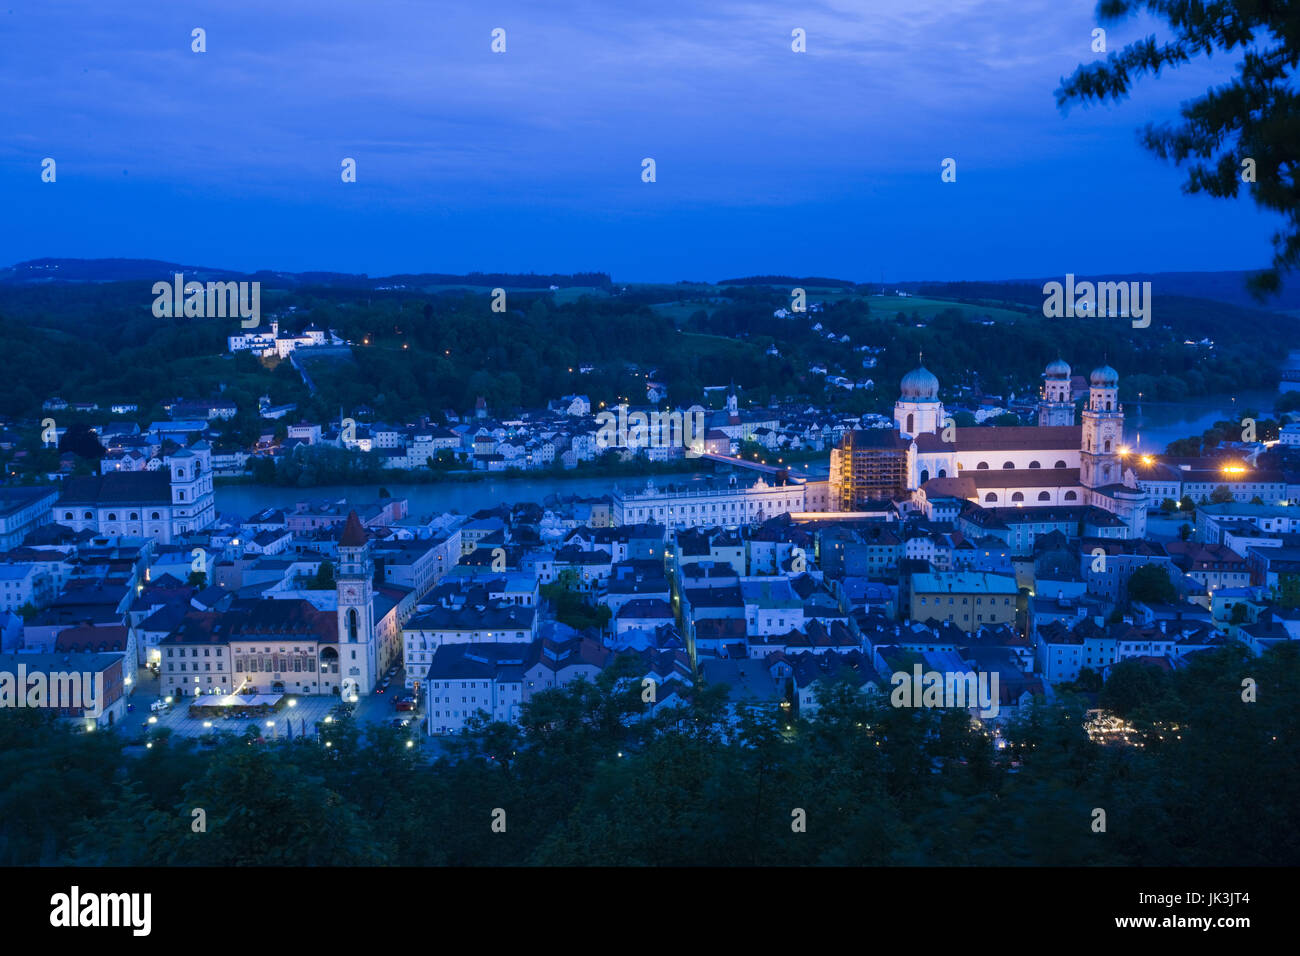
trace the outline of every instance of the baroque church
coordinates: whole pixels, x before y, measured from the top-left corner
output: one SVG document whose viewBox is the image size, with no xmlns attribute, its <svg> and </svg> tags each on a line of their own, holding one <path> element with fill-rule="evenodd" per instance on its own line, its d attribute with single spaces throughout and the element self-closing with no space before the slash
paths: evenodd
<svg viewBox="0 0 1300 956">
<path fill-rule="evenodd" d="M 150 537 L 162 545 L 184 540 L 187 535 L 205 530 L 216 521 L 210 445 L 201 441 L 164 458 L 164 468 L 155 471 L 111 472 L 94 476 L 67 479 L 53 512 L 55 521 L 76 531 L 88 530 L 95 534 Z"/>
<path fill-rule="evenodd" d="M 918 507 L 940 497 L 963 499 L 987 508 L 1096 507 L 1113 515 L 1126 526 L 1130 539 L 1145 536 L 1147 494 L 1138 487 L 1134 469 L 1125 465 L 1121 451 L 1124 416 L 1118 400 L 1118 373 L 1106 364 L 1092 371 L 1087 404 L 1082 413 L 1082 424 L 1074 424 L 1075 408 L 1070 399 L 1070 366 L 1059 359 L 1046 366 L 1036 426 L 957 427 L 947 416 L 939 399 L 939 381 L 924 365 L 905 374 L 894 412 L 895 428 L 853 431 L 832 457 L 832 494 L 841 510 L 855 510 L 865 498 L 910 497 Z"/>
</svg>

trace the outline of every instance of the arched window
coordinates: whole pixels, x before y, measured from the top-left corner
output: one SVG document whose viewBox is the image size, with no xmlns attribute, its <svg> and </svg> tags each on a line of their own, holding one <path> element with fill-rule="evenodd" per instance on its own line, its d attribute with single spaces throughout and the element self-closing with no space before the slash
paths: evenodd
<svg viewBox="0 0 1300 956">
<path fill-rule="evenodd" d="M 1054 467 L 1060 469 L 1066 468 L 1068 466 L 1064 460 L 1059 460 L 1055 463 Z"/>
<path fill-rule="evenodd" d="M 184 468 L 177 468 L 177 479 L 185 479 L 185 473 Z"/>
<path fill-rule="evenodd" d="M 160 520 L 160 512 L 154 511 L 151 515 L 152 520 Z"/>
<path fill-rule="evenodd" d="M 987 462 L 980 461 L 977 465 L 977 470 L 988 470 L 989 466 Z"/>
<path fill-rule="evenodd" d="M 923 484 L 929 480 L 929 474 L 928 469 L 923 469 L 920 474 L 920 483 Z"/>
<path fill-rule="evenodd" d="M 358 629 L 358 617 L 356 609 L 354 608 L 348 610 L 347 620 L 348 640 L 355 643 L 358 639 L 357 635 Z"/>
<path fill-rule="evenodd" d="M 1077 500 L 1077 496 L 1076 492 L 1072 491 L 1067 491 L 1064 495 L 1064 500 L 1069 501 L 1073 501 Z"/>
<path fill-rule="evenodd" d="M 1011 498 L 1011 502 L 1024 502 L 1024 497 L 1023 493 L 1019 492 L 1014 492 Z"/>
<path fill-rule="evenodd" d="M 1042 502 L 1045 501 L 1050 501 L 1050 493 L 1046 491 L 1041 491 L 1038 496 L 1038 501 Z"/>
<path fill-rule="evenodd" d="M 130 520 L 134 521 L 138 520 L 139 516 L 137 512 L 130 512 Z"/>
<path fill-rule="evenodd" d="M 940 468 L 938 474 L 938 478 L 943 478 L 947 477 L 946 473 L 946 469 Z"/>
<path fill-rule="evenodd" d="M 914 414 L 908 413 L 906 420 L 906 430 L 908 434 L 914 434 Z"/>
<path fill-rule="evenodd" d="M 1035 460 L 1029 463 L 1028 468 L 1033 469 L 1038 469 L 1042 467 L 1039 462 Z"/>
<path fill-rule="evenodd" d="M 185 501 L 185 490 L 178 490 L 178 501 Z"/>
<path fill-rule="evenodd" d="M 997 498 L 996 493 L 990 492 L 986 495 L 985 502 L 996 502 Z"/>
<path fill-rule="evenodd" d="M 93 520 L 93 513 L 87 510 L 84 514 L 84 520 Z"/>
<path fill-rule="evenodd" d="M 112 521 L 116 521 L 117 517 L 116 513 L 108 513 L 107 520 Z"/>
<path fill-rule="evenodd" d="M 73 512 L 65 512 L 65 520 L 73 520 L 74 516 Z"/>
<path fill-rule="evenodd" d="M 1005 471 L 1016 468 L 1014 462 L 1010 461 L 1005 461 L 1002 467 Z"/>
<path fill-rule="evenodd" d="M 1106 439 L 1104 445 L 1104 453 L 1111 453 L 1111 443 L 1110 439 Z"/>
</svg>

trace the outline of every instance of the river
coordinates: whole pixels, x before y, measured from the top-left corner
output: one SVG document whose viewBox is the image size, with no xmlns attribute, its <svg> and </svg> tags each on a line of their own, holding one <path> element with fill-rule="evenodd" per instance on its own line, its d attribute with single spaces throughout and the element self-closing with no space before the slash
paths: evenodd
<svg viewBox="0 0 1300 956">
<path fill-rule="evenodd" d="M 547 475 L 534 478 L 489 478 L 473 482 L 412 484 L 382 483 L 393 496 L 407 498 L 413 514 L 429 514 L 454 511 L 466 514 L 501 504 L 529 501 L 541 503 L 550 494 L 589 496 L 609 494 L 616 485 L 626 489 L 644 487 L 646 476 L 578 477 Z M 1277 393 L 1266 391 L 1246 391 L 1234 395 L 1212 395 L 1177 403 L 1140 401 L 1126 402 L 1125 440 L 1136 450 L 1162 454 L 1168 444 L 1177 439 L 1200 434 L 1220 419 L 1239 420 L 1245 409 L 1252 409 L 1269 418 Z M 376 500 L 380 485 L 346 486 L 338 485 L 304 488 L 239 484 L 216 486 L 215 496 L 217 512 L 243 519 L 267 507 L 292 507 L 296 502 L 346 498 L 356 502 Z M 657 485 L 703 482 L 714 474 L 708 470 L 693 473 L 661 474 L 653 477 Z M 827 467 L 825 461 L 795 468 L 799 473 L 825 478 Z M 746 480 L 753 480 L 753 473 L 747 473 Z"/>
<path fill-rule="evenodd" d="M 616 485 L 626 489 L 644 487 L 647 478 L 632 476 L 606 477 L 569 477 L 549 476 L 535 478 L 489 479 L 472 482 L 406 484 L 385 482 L 382 486 L 395 497 L 408 499 L 411 514 L 424 515 L 453 511 L 468 514 L 504 503 L 541 502 L 551 494 L 591 497 L 609 494 Z M 223 515 L 246 518 L 266 507 L 292 507 L 296 502 L 346 499 L 356 503 L 377 500 L 380 485 L 345 486 L 335 485 L 304 488 L 239 484 L 216 486 L 215 491 L 216 510 Z M 704 472 L 663 474 L 653 477 L 657 485 L 703 482 L 712 475 Z"/>
<path fill-rule="evenodd" d="M 541 503 L 548 495 L 592 497 L 608 494 L 617 486 L 628 490 L 645 487 L 647 476 L 588 477 L 547 475 L 534 478 L 489 478 L 472 482 L 404 484 L 385 482 L 381 484 L 394 496 L 408 499 L 410 513 L 424 515 L 453 511 L 468 514 L 504 503 L 531 502 Z M 243 520 L 267 507 L 292 507 L 296 502 L 347 499 L 356 502 L 376 501 L 381 485 L 335 485 L 304 488 L 247 484 L 217 485 L 214 493 L 217 513 Z M 711 470 L 653 475 L 656 486 L 702 483 L 719 474 Z M 795 472 L 812 478 L 826 478 L 828 465 L 822 461 L 795 465 Z M 748 484 L 759 476 L 746 469 L 738 480 Z M 718 466 L 719 470 L 730 470 L 728 466 Z"/>
<path fill-rule="evenodd" d="M 1201 434 L 1219 420 L 1240 421 L 1246 409 L 1258 412 L 1261 417 L 1270 418 L 1278 393 L 1263 390 L 1206 396 L 1175 403 L 1130 400 L 1124 403 L 1125 419 L 1124 439 L 1133 449 L 1155 454 L 1163 453 L 1169 443 L 1178 439 Z"/>
</svg>

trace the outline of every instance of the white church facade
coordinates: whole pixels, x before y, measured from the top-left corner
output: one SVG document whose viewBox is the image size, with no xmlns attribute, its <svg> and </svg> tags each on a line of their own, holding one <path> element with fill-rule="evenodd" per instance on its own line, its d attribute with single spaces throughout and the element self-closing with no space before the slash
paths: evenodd
<svg viewBox="0 0 1300 956">
<path fill-rule="evenodd" d="M 1037 426 L 956 427 L 938 399 L 939 380 L 922 366 L 904 376 L 894 416 L 899 435 L 907 444 L 906 487 L 920 507 L 930 498 L 955 496 L 988 508 L 1094 506 L 1120 518 L 1132 539 L 1145 536 L 1147 494 L 1139 488 L 1133 468 L 1126 467 L 1121 453 L 1124 417 L 1118 398 L 1118 373 L 1106 364 L 1092 371 L 1081 424 L 1074 424 L 1075 408 L 1070 399 L 1070 366 L 1058 359 L 1045 369 Z"/>
<path fill-rule="evenodd" d="M 77 531 L 88 530 L 96 534 L 152 538 L 162 545 L 182 540 L 186 535 L 206 529 L 216 521 L 210 445 L 201 441 L 166 457 L 163 468 L 155 471 L 111 472 L 93 476 L 67 479 L 53 512 L 55 522 Z"/>
</svg>

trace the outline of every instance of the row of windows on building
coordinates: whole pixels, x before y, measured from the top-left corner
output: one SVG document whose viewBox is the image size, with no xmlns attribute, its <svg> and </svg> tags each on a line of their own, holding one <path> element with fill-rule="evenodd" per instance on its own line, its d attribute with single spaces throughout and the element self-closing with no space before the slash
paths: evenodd
<svg viewBox="0 0 1300 956">
<path fill-rule="evenodd" d="M 689 515 L 719 514 L 719 505 L 715 503 L 710 506 L 700 505 L 680 506 L 680 509 L 672 506 L 660 506 L 652 508 L 630 508 L 629 512 L 633 518 L 641 519 L 652 518 L 675 517 L 679 509 L 682 516 Z M 766 506 L 790 508 L 797 506 L 797 502 L 791 499 L 762 502 L 740 502 L 722 503 L 721 508 L 722 513 L 743 511 L 746 507 L 751 511 L 761 510 Z"/>
<path fill-rule="evenodd" d="M 482 638 L 485 633 L 488 640 L 499 639 L 508 639 L 510 636 L 509 632 L 484 632 L 448 631 L 439 633 L 432 639 L 422 634 L 419 638 L 418 650 L 426 650 L 435 649 L 443 643 L 459 643 L 464 642 L 467 632 L 473 641 Z M 522 630 L 514 632 L 515 639 L 524 639 L 526 633 Z M 408 646 L 416 650 L 415 638 L 410 636 Z"/>
<path fill-rule="evenodd" d="M 1012 503 L 1020 503 L 1025 501 L 1025 495 L 1021 492 L 1014 492 L 1009 499 Z M 1041 491 L 1036 498 L 1040 502 L 1051 502 L 1051 494 L 1046 491 Z M 1078 497 L 1076 492 L 1071 490 L 1064 493 L 1063 500 L 1068 501 L 1077 501 Z M 999 500 L 996 492 L 988 492 L 985 497 L 985 503 L 995 503 Z"/>
<path fill-rule="evenodd" d="M 255 647 L 234 647 L 233 654 L 237 657 L 242 654 L 251 655 L 259 653 Z M 171 657 L 175 656 L 180 657 L 185 657 L 185 648 L 174 648 L 168 647 L 166 656 Z M 190 657 L 199 657 L 199 647 L 190 648 Z M 223 656 L 224 647 L 217 646 L 215 656 L 219 657 Z M 211 656 L 212 648 L 204 647 L 202 656 Z M 296 654 L 305 652 L 298 646 L 292 646 L 292 652 Z M 264 654 L 272 654 L 272 648 L 268 646 L 260 653 Z M 283 646 L 278 648 L 280 654 L 288 653 L 287 648 Z"/>
<path fill-rule="evenodd" d="M 108 521 L 118 521 L 118 516 L 116 512 L 111 512 L 106 515 Z M 90 511 L 86 511 L 83 515 L 83 520 L 94 520 L 94 513 Z M 75 519 L 74 513 L 70 511 L 65 511 L 64 520 L 70 521 Z M 139 516 L 138 512 L 130 512 L 127 520 L 135 521 L 139 520 Z M 161 516 L 159 512 L 155 511 L 151 513 L 151 520 L 161 520 Z"/>
<path fill-rule="evenodd" d="M 997 601 L 997 597 L 989 597 L 987 602 L 991 605 L 995 605 Z M 938 605 L 943 604 L 943 599 L 939 597 L 934 599 L 933 604 Z M 921 595 L 919 604 L 924 605 L 927 603 L 927 598 Z M 983 603 L 983 597 L 976 597 L 975 602 L 978 606 Z M 1010 597 L 1003 597 L 1003 605 L 1010 605 Z M 950 596 L 946 602 L 950 605 L 954 604 L 954 597 Z M 961 603 L 964 604 L 969 604 L 969 597 L 963 597 Z"/>
<path fill-rule="evenodd" d="M 1013 470 L 1017 468 L 1014 462 L 1010 461 L 1005 461 L 1002 466 L 1002 470 Z M 989 463 L 985 461 L 981 461 L 976 466 L 976 470 L 991 470 Z M 1060 469 L 1064 469 L 1068 467 L 1064 460 L 1057 460 L 1053 468 Z M 1039 469 L 1043 466 L 1036 460 L 1030 462 L 1027 467 L 1030 469 Z M 960 462 L 958 465 L 960 471 L 963 467 Z"/>
</svg>

